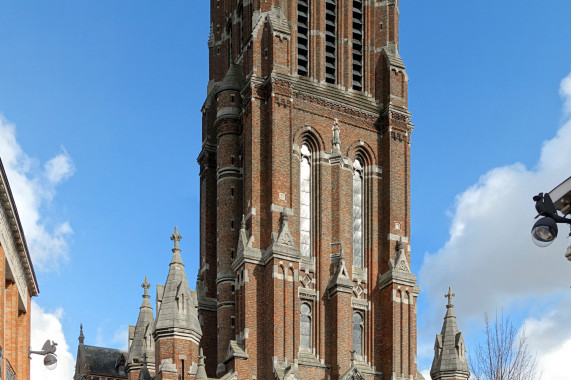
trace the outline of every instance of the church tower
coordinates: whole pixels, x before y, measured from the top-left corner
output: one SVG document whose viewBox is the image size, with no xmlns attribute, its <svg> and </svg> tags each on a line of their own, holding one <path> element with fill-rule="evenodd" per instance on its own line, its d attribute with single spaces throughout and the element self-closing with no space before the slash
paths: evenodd
<svg viewBox="0 0 571 380">
<path fill-rule="evenodd" d="M 416 354 L 416 301 L 419 290 L 410 268 L 410 136 L 413 128 L 407 103 L 407 75 L 399 51 L 399 0 L 211 0 L 209 84 L 203 109 L 202 150 L 199 157 L 201 189 L 200 266 L 197 281 L 198 314 L 202 333 L 200 344 L 206 375 L 211 378 L 227 376 L 240 379 L 417 379 Z"/>
</svg>

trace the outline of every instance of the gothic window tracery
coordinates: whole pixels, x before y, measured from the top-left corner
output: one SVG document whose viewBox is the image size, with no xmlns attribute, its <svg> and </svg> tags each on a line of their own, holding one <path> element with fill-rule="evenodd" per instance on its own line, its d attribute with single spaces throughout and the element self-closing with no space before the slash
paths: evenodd
<svg viewBox="0 0 571 380">
<path fill-rule="evenodd" d="M 354 163 L 353 180 L 353 266 L 359 268 L 363 268 L 363 188 L 363 164 L 360 158 L 357 158 Z"/>
<path fill-rule="evenodd" d="M 311 152 L 307 144 L 303 144 L 301 150 L 300 179 L 301 186 L 300 191 L 300 251 L 302 256 L 307 257 L 311 257 L 311 245 L 312 241 L 311 232 L 312 225 L 311 220 L 312 196 L 311 181 Z"/>
<path fill-rule="evenodd" d="M 356 312 L 353 315 L 353 351 L 355 351 L 355 355 L 362 356 L 363 354 L 362 350 L 364 323 L 362 315 Z"/>
<path fill-rule="evenodd" d="M 310 349 L 311 347 L 312 334 L 311 333 L 312 330 L 311 325 L 311 307 L 306 303 L 301 303 L 301 310 L 300 333 L 300 349 Z"/>
</svg>

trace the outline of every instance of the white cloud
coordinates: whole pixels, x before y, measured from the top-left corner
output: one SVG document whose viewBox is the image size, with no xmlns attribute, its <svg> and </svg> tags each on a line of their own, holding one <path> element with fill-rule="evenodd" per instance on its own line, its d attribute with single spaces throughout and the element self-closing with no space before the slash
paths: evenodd
<svg viewBox="0 0 571 380">
<path fill-rule="evenodd" d="M 460 327 L 477 332 L 485 312 L 492 314 L 497 310 L 530 310 L 535 319 L 530 317 L 527 324 L 530 339 L 530 348 L 541 353 L 538 357 L 544 367 L 560 355 L 571 356 L 571 328 L 560 329 L 571 316 L 571 303 L 555 303 L 553 316 L 536 305 L 557 299 L 568 292 L 571 281 L 569 274 L 570 263 L 566 261 L 563 255 L 570 242 L 566 237 L 569 231 L 564 225 L 560 225 L 559 237 L 549 248 L 539 249 L 531 243 L 530 232 L 536 214 L 532 197 L 540 192 L 547 192 L 571 175 L 571 119 L 567 119 L 559 130 L 556 136 L 543 144 L 541 155 L 535 168 L 529 169 L 519 163 L 493 169 L 481 177 L 478 182 L 463 193 L 457 196 L 452 216 L 449 240 L 436 254 L 426 254 L 419 275 L 421 287 L 432 305 L 423 316 L 425 327 L 419 334 L 419 362 L 430 363 L 433 354 L 432 345 L 435 335 L 440 329 L 445 310 L 443 294 L 450 284 L 457 295 L 455 302 Z M 571 114 L 571 74 L 561 82 L 560 92 L 564 102 L 564 112 Z M 550 324 L 560 314 L 568 317 L 558 319 L 557 328 Z M 541 342 L 553 342 L 550 352 Z M 565 378 L 551 375 L 543 379 Z"/>
<path fill-rule="evenodd" d="M 32 355 L 31 366 L 31 379 L 57 380 L 64 379 L 70 379 L 73 377 L 75 368 L 74 359 L 64 335 L 61 322 L 63 314 L 63 310 L 59 309 L 52 313 L 47 312 L 32 300 L 31 343 L 32 350 L 40 351 L 46 339 L 52 340 L 57 343 L 57 348 L 56 353 L 58 360 L 57 368 L 53 370 L 46 369 L 43 364 L 43 357 L 38 355 Z"/>
<path fill-rule="evenodd" d="M 60 263 L 68 258 L 68 240 L 73 231 L 68 221 L 53 225 L 47 225 L 45 217 L 42 213 L 45 207 L 49 205 L 56 192 L 56 186 L 71 176 L 75 170 L 72 159 L 63 147 L 61 153 L 45 163 L 43 168 L 37 160 L 27 155 L 20 146 L 16 137 L 16 128 L 0 114 L 0 155 L 7 174 L 27 241 L 34 266 L 37 270 L 47 271 L 57 269 Z"/>
<path fill-rule="evenodd" d="M 421 373 L 425 379 L 426 380 L 431 380 L 430 372 L 428 369 L 426 370 L 421 371 Z"/>
<path fill-rule="evenodd" d="M 53 184 L 57 184 L 64 180 L 68 179 L 73 174 L 75 170 L 72 159 L 68 154 L 64 147 L 62 150 L 64 152 L 51 159 L 44 164 L 47 179 Z"/>
<path fill-rule="evenodd" d="M 547 313 L 539 318 L 531 317 L 525 321 L 525 331 L 530 347 L 533 347 L 537 352 L 538 361 L 543 369 L 542 376 L 542 380 L 556 380 L 568 378 L 569 374 L 569 365 L 568 361 L 571 354 L 571 326 L 568 321 L 571 320 L 571 300 L 567 296 Z"/>
<path fill-rule="evenodd" d="M 560 90 L 560 95 L 563 99 L 564 103 L 564 112 L 567 113 L 571 112 L 571 75 L 563 79 L 561 83 Z"/>
</svg>

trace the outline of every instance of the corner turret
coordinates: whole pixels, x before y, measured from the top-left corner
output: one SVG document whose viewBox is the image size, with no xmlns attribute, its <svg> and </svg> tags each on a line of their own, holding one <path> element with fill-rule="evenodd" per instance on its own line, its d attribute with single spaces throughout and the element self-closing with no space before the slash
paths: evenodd
<svg viewBox="0 0 571 380">
<path fill-rule="evenodd" d="M 154 327 L 154 319 L 153 310 L 149 300 L 150 298 L 148 291 L 150 285 L 145 275 L 145 281 L 141 286 L 144 290 L 143 299 L 138 318 L 133 334 L 133 338 L 128 351 L 126 369 L 129 380 L 138 380 L 140 373 L 145 365 L 149 365 L 146 370 L 153 374 L 155 370 L 154 361 L 145 364 L 145 358 L 148 357 L 154 358 L 155 354 L 155 346 L 152 334 Z"/>
<path fill-rule="evenodd" d="M 466 350 L 462 334 L 459 330 L 457 324 L 452 299 L 455 295 L 449 286 L 449 292 L 444 296 L 448 298 L 447 311 L 445 316 L 441 334 L 437 334 L 434 348 L 435 354 L 430 373 L 432 380 L 438 380 L 444 379 L 451 380 L 466 380 L 470 377 L 470 373 L 466 356 Z"/>
<path fill-rule="evenodd" d="M 154 332 L 155 346 L 155 365 L 159 366 L 155 380 L 177 379 L 183 373 L 188 372 L 190 367 L 198 361 L 198 348 L 202 333 L 197 314 L 196 301 L 189 287 L 180 252 L 179 242 L 182 238 L 176 226 L 171 238 L 174 242 L 173 254 L 166 282 L 159 297 L 162 301 L 158 310 Z"/>
</svg>

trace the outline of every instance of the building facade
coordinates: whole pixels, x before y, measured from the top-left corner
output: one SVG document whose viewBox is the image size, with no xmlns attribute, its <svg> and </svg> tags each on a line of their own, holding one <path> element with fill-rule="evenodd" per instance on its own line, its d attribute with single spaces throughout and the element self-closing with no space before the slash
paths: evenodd
<svg viewBox="0 0 571 380">
<path fill-rule="evenodd" d="M 200 268 L 197 283 L 198 313 L 203 333 L 200 345 L 204 349 L 206 372 L 212 378 L 235 372 L 239 379 L 330 379 L 351 378 L 357 373 L 365 379 L 413 379 L 417 376 L 416 355 L 416 300 L 419 291 L 410 267 L 410 137 L 413 129 L 407 104 L 407 76 L 399 51 L 399 0 L 370 1 L 302 0 L 215 0 L 211 1 L 210 80 L 203 109 L 202 150 L 199 156 L 201 189 Z"/>
<path fill-rule="evenodd" d="M 30 360 L 29 356 L 31 311 L 31 296 L 38 296 L 39 290 L 38 285 L 15 202 L 13 198 L 4 167 L 0 159 L 0 279 L 1 283 L 0 294 L 0 380 L 30 380 Z"/>
<path fill-rule="evenodd" d="M 409 380 L 424 379 L 417 369 L 416 357 L 418 285 L 410 269 L 410 138 L 413 127 L 407 105 L 407 76 L 399 51 L 399 0 L 368 1 L 304 0 L 211 0 L 210 79 L 203 108 L 202 149 L 198 157 L 201 190 L 200 259 L 195 292 L 190 289 L 179 244 L 182 237 L 176 228 L 171 238 L 174 244 L 166 282 L 156 285 L 155 316 L 149 293 L 150 283 L 145 279 L 137 323 L 129 329 L 129 351 L 109 362 L 109 378 L 125 378 L 132 380 L 278 379 L 283 380 Z M 449 306 L 442 333 L 437 336 L 432 377 L 465 379 L 469 376 L 462 337 L 457 328 L 449 291 Z M 83 379 L 79 371 L 87 365 L 86 353 L 76 368 L 76 380 Z M 87 352 L 80 334 L 80 349 Z"/>
</svg>

